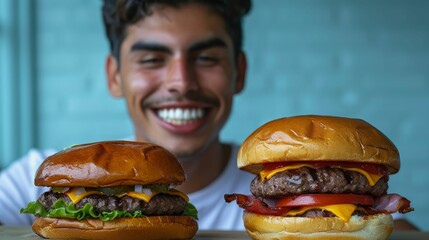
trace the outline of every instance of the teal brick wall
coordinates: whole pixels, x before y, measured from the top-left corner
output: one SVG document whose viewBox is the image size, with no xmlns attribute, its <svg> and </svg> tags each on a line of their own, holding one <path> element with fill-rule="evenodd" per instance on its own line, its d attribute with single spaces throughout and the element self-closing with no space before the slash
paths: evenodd
<svg viewBox="0 0 429 240">
<path fill-rule="evenodd" d="M 429 0 L 328 0 L 320 1 L 298 0 L 254 0 L 254 8 L 245 22 L 245 39 L 244 46 L 248 56 L 249 68 L 245 90 L 236 99 L 231 118 L 222 134 L 222 138 L 229 141 L 241 142 L 255 129 L 267 121 L 284 116 L 307 114 L 323 114 L 362 118 L 379 128 L 396 144 L 401 154 L 402 165 L 399 173 L 391 176 L 390 191 L 409 197 L 416 210 L 407 216 L 424 230 L 429 231 L 428 204 L 429 193 L 425 189 L 428 184 L 429 153 L 427 147 L 429 103 Z M 102 27 L 100 12 L 100 0 L 37 0 L 36 5 L 36 41 L 37 117 L 35 124 L 37 131 L 37 147 L 44 148 L 52 147 L 60 149 L 76 143 L 107 139 L 123 138 L 132 134 L 131 125 L 122 100 L 112 99 L 107 92 L 104 73 L 104 58 L 107 52 L 107 46 Z"/>
<path fill-rule="evenodd" d="M 109 139 L 122 138 L 131 134 L 131 126 L 128 120 L 124 102 L 110 97 L 105 83 L 104 60 L 108 50 L 108 45 L 104 35 L 100 10 L 102 1 L 92 0 L 63 0 L 59 1 L 45 0 L 37 0 L 38 28 L 37 43 L 38 49 L 39 113 L 39 147 L 55 147 L 60 149 L 76 143 Z"/>
</svg>

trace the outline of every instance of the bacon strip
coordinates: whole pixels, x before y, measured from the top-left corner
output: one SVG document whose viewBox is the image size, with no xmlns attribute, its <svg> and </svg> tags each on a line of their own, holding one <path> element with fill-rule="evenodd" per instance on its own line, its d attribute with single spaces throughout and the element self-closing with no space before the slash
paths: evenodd
<svg viewBox="0 0 429 240">
<path fill-rule="evenodd" d="M 225 194 L 224 197 L 226 202 L 230 203 L 231 202 L 235 200 L 236 200 L 239 206 L 247 211 L 265 215 L 270 215 L 279 216 L 290 210 L 292 208 L 280 208 L 270 207 L 267 203 L 256 197 L 252 195 L 234 194 Z"/>
<path fill-rule="evenodd" d="M 407 213 L 414 210 L 410 205 L 410 201 L 407 199 L 397 194 L 389 194 L 376 198 L 374 204 L 370 209 L 377 212 L 382 213 L 395 213 L 393 212 Z"/>
</svg>

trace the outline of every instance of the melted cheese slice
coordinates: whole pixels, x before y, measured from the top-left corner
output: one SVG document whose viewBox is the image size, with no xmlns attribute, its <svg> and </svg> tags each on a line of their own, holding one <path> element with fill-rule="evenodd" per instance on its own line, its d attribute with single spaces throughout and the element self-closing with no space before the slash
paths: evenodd
<svg viewBox="0 0 429 240">
<path fill-rule="evenodd" d="M 379 179 L 383 177 L 383 175 L 377 174 L 375 174 L 369 173 L 361 169 L 357 168 L 348 168 L 348 170 L 353 171 L 359 172 L 360 173 L 364 175 L 367 179 L 370 185 L 373 186 L 377 183 Z"/>
<path fill-rule="evenodd" d="M 138 192 L 127 192 L 126 195 L 128 196 L 142 200 L 146 202 L 149 202 L 151 198 L 160 193 L 157 193 L 150 195 L 144 193 Z M 165 192 L 160 192 L 164 194 L 179 196 L 187 202 L 189 201 L 189 199 L 187 195 L 175 189 L 170 189 L 169 191 Z"/>
<path fill-rule="evenodd" d="M 302 214 L 307 211 L 313 209 L 319 209 L 331 212 L 332 213 L 336 216 L 343 220 L 343 221 L 348 222 L 350 218 L 353 213 L 357 208 L 357 206 L 353 204 L 338 204 L 336 205 L 316 206 L 306 207 L 302 207 L 295 210 L 292 210 L 286 213 L 285 216 L 293 216 L 297 215 Z"/>
<path fill-rule="evenodd" d="M 269 179 L 277 173 L 285 171 L 299 168 L 304 167 L 308 167 L 313 168 L 312 165 L 306 164 L 296 164 L 298 165 L 287 166 L 275 169 L 270 171 L 271 170 L 261 170 L 260 175 L 261 179 L 267 180 Z M 379 179 L 383 177 L 383 175 L 369 173 L 361 169 L 357 168 L 343 168 L 352 171 L 358 172 L 364 175 L 367 179 L 370 185 L 373 186 L 376 184 Z"/>
<path fill-rule="evenodd" d="M 260 175 L 261 179 L 267 180 L 269 179 L 277 173 L 282 172 L 287 170 L 298 169 L 296 168 L 307 167 L 312 167 L 311 165 L 305 164 L 296 164 L 298 165 L 284 166 L 286 167 L 277 168 L 273 170 L 265 170 L 265 169 L 260 172 Z"/>
<path fill-rule="evenodd" d="M 85 191 L 81 188 L 71 188 L 70 190 L 65 193 L 65 194 L 69 195 L 68 196 L 74 204 L 78 203 L 81 199 L 87 196 L 95 194 L 99 195 L 103 195 L 103 193 L 96 191 Z"/>
<path fill-rule="evenodd" d="M 161 193 L 166 194 L 178 196 L 185 200 L 187 202 L 190 200 L 186 194 L 175 189 L 170 189 L 169 191 L 156 193 L 150 195 L 140 192 L 135 192 L 133 191 L 127 192 L 123 194 L 115 195 L 118 197 L 122 197 L 126 195 L 135 198 L 148 202 L 156 195 Z M 74 204 L 78 203 L 81 199 L 87 196 L 95 194 L 100 195 L 104 195 L 103 193 L 96 191 L 85 191 L 81 189 L 83 188 L 73 188 L 66 192 L 66 193 L 71 200 Z"/>
</svg>

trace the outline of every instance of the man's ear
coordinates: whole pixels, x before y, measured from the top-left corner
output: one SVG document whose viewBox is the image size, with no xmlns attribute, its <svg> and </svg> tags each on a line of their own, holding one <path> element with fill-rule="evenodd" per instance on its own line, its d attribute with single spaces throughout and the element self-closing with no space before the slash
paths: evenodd
<svg viewBox="0 0 429 240">
<path fill-rule="evenodd" d="M 244 52 L 241 52 L 238 57 L 237 66 L 237 75 L 235 91 L 236 94 L 241 92 L 244 88 L 245 82 L 246 73 L 247 69 L 247 61 L 246 56 Z"/>
<path fill-rule="evenodd" d="M 123 97 L 122 87 L 121 78 L 119 72 L 119 65 L 116 59 L 113 55 L 109 54 L 106 58 L 105 68 L 107 80 L 108 88 L 111 95 L 118 98 Z"/>
</svg>

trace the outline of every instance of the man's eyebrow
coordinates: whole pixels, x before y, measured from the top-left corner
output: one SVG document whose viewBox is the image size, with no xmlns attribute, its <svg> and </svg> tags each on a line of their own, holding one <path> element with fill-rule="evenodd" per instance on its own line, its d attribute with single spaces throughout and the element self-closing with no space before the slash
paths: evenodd
<svg viewBox="0 0 429 240">
<path fill-rule="evenodd" d="M 209 39 L 198 42 L 192 45 L 189 49 L 189 51 L 198 51 L 209 48 L 215 47 L 219 47 L 226 48 L 227 46 L 228 45 L 224 41 L 219 38 L 209 38 Z"/>
<path fill-rule="evenodd" d="M 166 46 L 158 43 L 146 42 L 145 42 L 140 41 L 133 44 L 130 49 L 131 52 L 138 51 L 155 51 L 168 53 L 172 53 L 172 50 Z M 219 47 L 226 48 L 227 46 L 228 45 L 224 41 L 219 38 L 210 38 L 196 43 L 190 46 L 188 50 L 191 51 L 198 51 L 209 48 L 215 47 Z"/>
<path fill-rule="evenodd" d="M 170 53 L 172 52 L 171 49 L 164 45 L 156 43 L 146 42 L 137 42 L 133 44 L 130 49 L 131 52 L 138 51 L 153 51 Z"/>
</svg>

